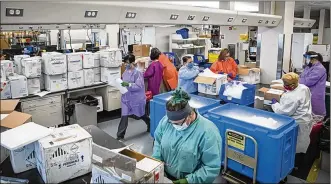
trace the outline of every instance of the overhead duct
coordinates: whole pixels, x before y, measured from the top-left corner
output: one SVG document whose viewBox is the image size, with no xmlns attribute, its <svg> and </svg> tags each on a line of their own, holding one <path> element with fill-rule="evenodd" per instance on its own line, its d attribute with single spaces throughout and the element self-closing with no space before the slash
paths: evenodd
<svg viewBox="0 0 331 184">
<path fill-rule="evenodd" d="M 296 18 L 294 18 L 294 23 L 293 27 L 298 28 L 310 28 L 315 24 L 316 20 L 312 19 Z"/>
</svg>

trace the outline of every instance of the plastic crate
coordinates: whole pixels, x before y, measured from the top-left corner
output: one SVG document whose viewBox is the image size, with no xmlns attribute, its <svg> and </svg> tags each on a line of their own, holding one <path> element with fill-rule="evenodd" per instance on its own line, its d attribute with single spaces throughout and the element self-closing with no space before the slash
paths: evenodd
<svg viewBox="0 0 331 184">
<path fill-rule="evenodd" d="M 167 92 L 169 93 L 165 93 L 157 95 L 152 98 L 154 99 L 150 101 L 150 117 L 151 121 L 150 128 L 150 133 L 152 137 L 154 137 L 154 133 L 158 125 L 160 120 L 166 115 L 166 103 L 172 96 L 170 95 L 174 92 Z M 220 105 L 220 100 L 217 100 L 199 96 L 190 94 L 191 98 L 189 102 L 190 106 L 198 110 L 198 111 L 201 115 L 207 112 L 207 111 Z"/>
<path fill-rule="evenodd" d="M 206 113 L 203 116 L 214 122 L 220 132 L 222 139 L 225 140 L 225 133 L 227 129 L 251 136 L 257 141 L 257 181 L 261 183 L 278 183 L 286 177 L 291 172 L 294 167 L 298 130 L 298 126 L 292 118 L 265 111 L 260 110 L 244 106 L 229 103 L 211 110 Z M 239 116 L 249 117 L 254 115 L 266 118 L 271 118 L 280 123 L 279 127 L 270 128 L 260 125 L 254 124 L 240 120 Z M 228 168 L 248 177 L 252 178 L 253 174 L 253 169 L 228 158 Z M 255 152 L 254 142 L 248 138 L 244 139 L 243 150 L 230 145 L 229 148 L 250 157 L 254 158 Z M 222 150 L 222 165 L 224 162 L 224 148 Z M 225 146 L 225 141 L 223 141 L 222 148 Z"/>
<path fill-rule="evenodd" d="M 256 87 L 255 85 L 247 84 L 243 84 L 244 88 L 245 87 L 247 88 L 243 90 L 241 99 L 233 98 L 226 96 L 223 95 L 223 94 L 225 90 L 226 85 L 229 85 L 227 84 L 223 84 L 220 89 L 219 93 L 220 99 L 224 101 L 229 103 L 233 103 L 248 106 L 254 104 L 255 98 L 255 91 Z"/>
<path fill-rule="evenodd" d="M 205 62 L 205 56 L 203 55 L 194 55 L 193 59 L 194 63 L 199 64 Z"/>
<path fill-rule="evenodd" d="M 188 39 L 189 37 L 189 29 L 187 28 L 183 28 L 176 31 L 177 34 L 181 34 L 183 39 Z"/>
</svg>

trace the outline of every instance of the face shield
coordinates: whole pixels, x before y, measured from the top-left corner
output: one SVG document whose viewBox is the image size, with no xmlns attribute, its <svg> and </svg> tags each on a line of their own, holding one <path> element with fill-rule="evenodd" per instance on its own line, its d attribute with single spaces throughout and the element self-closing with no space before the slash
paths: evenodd
<svg viewBox="0 0 331 184">
<path fill-rule="evenodd" d="M 317 57 L 317 55 L 309 55 L 305 54 L 303 55 L 304 59 L 304 62 L 305 66 L 311 66 L 312 65 L 311 60 L 311 58 Z"/>
</svg>

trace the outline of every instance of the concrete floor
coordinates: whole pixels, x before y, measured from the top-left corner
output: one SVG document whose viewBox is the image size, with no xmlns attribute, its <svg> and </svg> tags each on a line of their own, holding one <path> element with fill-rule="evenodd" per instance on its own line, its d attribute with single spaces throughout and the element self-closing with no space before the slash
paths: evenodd
<svg viewBox="0 0 331 184">
<path fill-rule="evenodd" d="M 127 131 L 125 136 L 124 143 L 127 145 L 134 144 L 131 148 L 138 152 L 142 153 L 146 155 L 152 155 L 153 149 L 153 139 L 150 135 L 150 134 L 146 132 L 146 124 L 141 120 L 137 120 L 129 118 L 129 123 Z M 101 123 L 98 123 L 98 127 L 116 139 L 116 135 L 118 126 L 120 119 L 113 119 L 111 120 L 105 121 Z M 318 176 L 317 183 L 329 183 L 330 179 L 330 174 L 324 171 L 320 171 Z M 306 181 L 301 180 L 295 177 L 289 176 L 288 177 L 287 183 L 306 183 Z M 220 175 L 219 178 L 218 176 L 214 182 L 215 183 L 225 183 L 225 181 Z"/>
</svg>

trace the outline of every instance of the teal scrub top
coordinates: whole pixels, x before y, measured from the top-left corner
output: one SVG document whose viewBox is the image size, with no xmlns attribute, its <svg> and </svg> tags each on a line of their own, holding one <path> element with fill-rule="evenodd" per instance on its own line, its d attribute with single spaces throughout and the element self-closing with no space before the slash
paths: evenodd
<svg viewBox="0 0 331 184">
<path fill-rule="evenodd" d="M 197 119 L 186 129 L 178 132 L 169 121 L 166 116 L 161 120 L 155 132 L 155 139 L 153 151 L 153 157 L 164 162 L 165 166 L 165 171 L 172 176 L 178 179 L 187 179 L 188 183 L 212 183 L 219 174 L 221 165 L 221 148 L 222 140 L 217 127 L 210 121 L 197 113 Z"/>
</svg>

